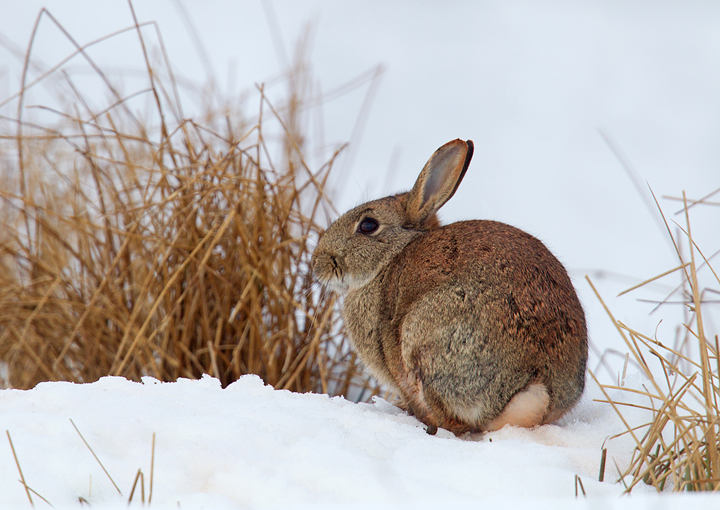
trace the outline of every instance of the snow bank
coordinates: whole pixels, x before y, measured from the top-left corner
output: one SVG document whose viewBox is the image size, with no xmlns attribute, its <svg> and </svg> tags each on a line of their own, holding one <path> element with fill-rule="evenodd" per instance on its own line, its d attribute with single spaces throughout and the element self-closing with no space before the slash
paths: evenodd
<svg viewBox="0 0 720 510">
<path fill-rule="evenodd" d="M 427 435 L 421 423 L 380 398 L 371 404 L 356 404 L 340 398 L 275 390 L 255 376 L 246 376 L 223 390 L 217 380 L 207 377 L 164 384 L 148 377 L 139 383 L 109 376 L 93 384 L 44 383 L 30 391 L 0 390 L 0 427 L 10 432 L 27 484 L 56 507 L 79 507 L 80 496 L 97 508 L 124 508 L 138 468 L 145 474 L 146 496 L 149 489 L 152 433 L 156 433 L 156 442 L 152 507 L 163 508 L 301 507 L 338 508 L 434 508 L 452 503 L 459 509 L 519 501 L 526 508 L 591 508 L 600 504 L 606 508 L 679 508 L 687 503 L 687 496 L 658 498 L 642 487 L 631 497 L 619 497 L 623 487 L 615 482 L 613 457 L 622 467 L 633 449 L 629 438 L 606 439 L 624 428 L 609 405 L 593 402 L 600 392 L 593 384 L 576 410 L 559 423 L 530 430 L 510 427 L 482 436 L 460 439 L 441 429 L 435 437 Z M 0 449 L 0 507 L 30 508 L 6 436 Z M 123 493 L 117 491 L 69 421 L 73 420 Z M 605 483 L 597 482 L 602 443 L 610 449 Z M 588 496 L 586 500 L 575 500 L 575 474 L 580 476 Z M 36 507 L 46 506 L 35 496 Z"/>
</svg>

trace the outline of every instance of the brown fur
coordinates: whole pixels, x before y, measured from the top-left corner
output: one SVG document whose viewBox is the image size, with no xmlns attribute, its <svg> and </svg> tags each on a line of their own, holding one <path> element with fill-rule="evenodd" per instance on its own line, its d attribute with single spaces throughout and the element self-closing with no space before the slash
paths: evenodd
<svg viewBox="0 0 720 510">
<path fill-rule="evenodd" d="M 504 420 L 496 421 L 511 400 L 534 383 L 548 391 L 526 392 L 525 399 L 517 399 L 508 423 L 531 426 L 556 420 L 571 408 L 582 395 L 587 355 L 587 337 L 584 314 L 566 270 L 540 241 L 521 230 L 499 222 L 476 220 L 439 226 L 435 213 L 455 192 L 472 156 L 472 143 L 456 140 L 438 149 L 425 166 L 411 192 L 373 201 L 352 209 L 336 221 L 322 237 L 313 256 L 313 266 L 320 279 L 344 294 L 343 313 L 347 329 L 361 358 L 379 379 L 401 392 L 407 409 L 427 425 L 430 433 L 440 426 L 459 434 L 470 431 L 483 431 Z M 374 218 L 381 227 L 370 235 L 357 231 L 361 220 Z M 528 412 L 523 417 L 522 406 L 528 402 L 543 406 Z"/>
</svg>

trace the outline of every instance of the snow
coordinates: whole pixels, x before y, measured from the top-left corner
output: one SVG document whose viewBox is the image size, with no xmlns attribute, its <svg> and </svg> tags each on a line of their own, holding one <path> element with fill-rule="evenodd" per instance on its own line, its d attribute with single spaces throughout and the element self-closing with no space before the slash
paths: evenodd
<svg viewBox="0 0 720 510">
<path fill-rule="evenodd" d="M 354 403 L 338 397 L 277 391 L 250 374 L 224 389 L 212 377 L 165 383 L 146 377 L 141 384 L 112 376 L 91 384 L 44 383 L 31 390 L 0 390 L 0 428 L 10 433 L 27 484 L 58 508 L 78 508 L 80 496 L 97 508 L 125 507 L 138 468 L 143 471 L 148 496 L 153 432 L 156 436 L 152 506 L 178 508 L 303 508 L 428 508 L 451 503 L 458 508 L 477 508 L 478 503 L 522 501 L 523 506 L 537 508 L 589 507 L 601 503 L 604 508 L 628 508 L 627 500 L 649 506 L 658 504 L 652 489 L 639 486 L 630 497 L 620 497 L 623 487 L 617 482 L 615 463 L 625 466 L 633 449 L 630 437 L 610 438 L 624 427 L 610 406 L 593 400 L 601 398 L 600 390 L 591 383 L 577 408 L 558 423 L 530 429 L 508 427 L 496 432 L 459 438 L 444 430 L 431 437 L 417 420 L 381 398 L 371 403 Z M 0 449 L 0 508 L 29 506 L 8 441 L 4 437 Z M 609 449 L 605 483 L 597 482 L 602 445 Z M 119 494 L 74 428 L 74 423 L 119 487 Z M 587 495 L 587 504 L 575 500 L 575 475 L 579 476 Z M 665 508 L 680 508 L 688 499 L 663 497 Z M 34 497 L 37 508 L 46 504 Z M 139 488 L 133 499 L 139 502 Z"/>
</svg>

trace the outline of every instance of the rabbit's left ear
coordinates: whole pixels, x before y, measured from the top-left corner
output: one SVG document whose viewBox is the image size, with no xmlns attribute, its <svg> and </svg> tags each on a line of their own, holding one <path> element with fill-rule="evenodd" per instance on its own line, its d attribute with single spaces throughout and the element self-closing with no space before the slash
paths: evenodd
<svg viewBox="0 0 720 510">
<path fill-rule="evenodd" d="M 430 158 L 425 165 L 412 189 L 409 193 L 407 211 L 410 221 L 415 224 L 420 224 L 449 200 L 453 196 L 464 176 L 473 154 L 473 141 L 456 139 L 440 147 Z"/>
</svg>

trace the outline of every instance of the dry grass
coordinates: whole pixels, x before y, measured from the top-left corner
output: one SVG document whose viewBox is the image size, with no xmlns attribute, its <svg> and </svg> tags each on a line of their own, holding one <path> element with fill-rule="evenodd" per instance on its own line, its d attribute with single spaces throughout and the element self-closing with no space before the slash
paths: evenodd
<svg viewBox="0 0 720 510">
<path fill-rule="evenodd" d="M 226 385 L 244 374 L 255 373 L 277 388 L 340 394 L 372 388 L 346 344 L 334 302 L 314 283 L 308 268 L 312 245 L 326 223 L 325 212 L 330 206 L 324 191 L 337 152 L 320 168 L 310 168 L 304 157 L 306 116 L 308 112 L 308 67 L 300 57 L 281 83 L 289 92 L 276 108 L 259 86 L 256 112 L 233 113 L 232 108 L 208 108 L 198 121 L 183 119 L 178 83 L 166 58 L 150 62 L 143 29 L 137 22 L 134 29 L 143 50 L 147 72 L 145 88 L 121 96 L 122 85 L 110 81 L 81 45 L 77 47 L 78 58 L 84 58 L 109 91 L 109 105 L 93 109 L 67 76 L 52 85 L 67 98 L 65 109 L 43 109 L 40 125 L 25 119 L 24 95 L 31 81 L 24 76 L 15 119 L 5 119 L 0 148 L 3 168 L 0 185 L 0 359 L 8 365 L 11 387 L 30 388 L 42 381 L 90 382 L 109 374 L 136 380 L 148 375 L 166 381 L 210 373 Z M 133 109 L 139 104 L 146 105 L 140 115 Z M 45 21 L 57 22 L 44 10 Z M 29 48 L 25 64 L 32 62 Z"/>
<path fill-rule="evenodd" d="M 688 209 L 688 202 L 683 194 L 685 225 L 679 236 L 674 236 L 668 227 L 679 261 L 678 267 L 648 280 L 630 290 L 637 288 L 669 274 L 678 273 L 682 276 L 682 293 L 688 312 L 687 319 L 682 325 L 683 336 L 677 346 L 672 347 L 639 332 L 615 319 L 609 309 L 605 308 L 627 346 L 631 357 L 641 369 L 648 382 L 639 389 L 631 389 L 620 383 L 616 385 L 600 384 L 607 401 L 615 408 L 637 444 L 629 466 L 622 477 L 631 479 L 625 488 L 629 493 L 640 481 L 653 486 L 659 491 L 670 488 L 674 491 L 712 491 L 720 489 L 720 364 L 718 334 L 712 335 L 705 326 L 703 313 L 718 302 L 707 298 L 705 294 L 718 292 L 700 287 L 699 271 L 704 271 L 712 281 L 720 284 L 720 278 L 710 262 L 712 258 L 704 255 L 693 239 Z M 629 423 L 623 415 L 623 406 L 639 407 L 651 411 L 652 421 L 645 424 Z M 609 391 L 625 391 L 634 403 L 611 399 Z M 689 256 L 684 256 L 681 246 L 687 242 Z M 690 204 L 694 206 L 708 201 L 704 200 Z"/>
</svg>

